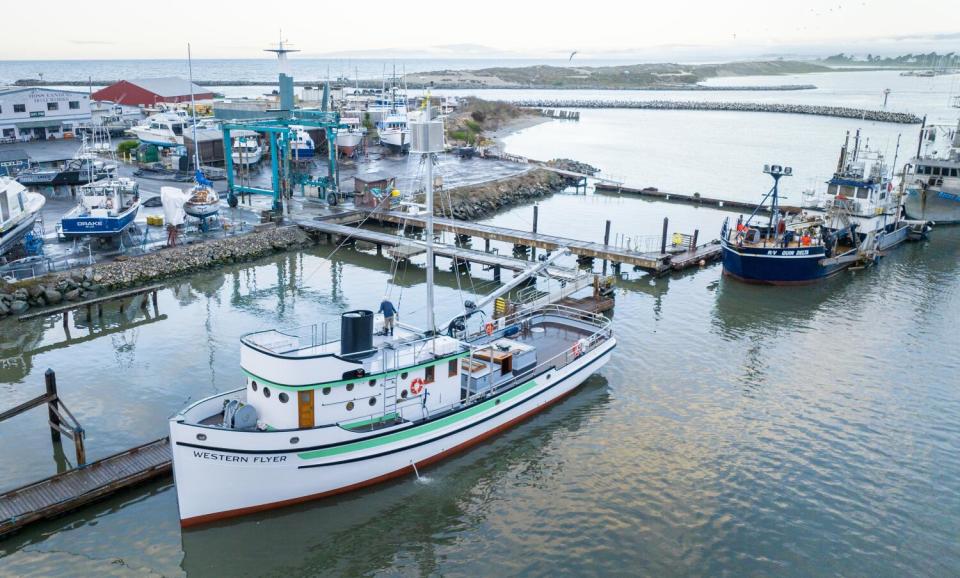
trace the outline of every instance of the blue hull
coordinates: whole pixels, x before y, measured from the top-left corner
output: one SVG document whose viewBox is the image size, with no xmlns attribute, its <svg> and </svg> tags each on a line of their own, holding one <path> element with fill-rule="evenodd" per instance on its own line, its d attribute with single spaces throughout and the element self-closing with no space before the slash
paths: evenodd
<svg viewBox="0 0 960 578">
<path fill-rule="evenodd" d="M 65 236 L 117 236 L 133 222 L 139 210 L 139 205 L 125 214 L 115 217 L 88 217 L 62 218 L 61 223 L 61 234 Z"/>
<path fill-rule="evenodd" d="M 312 149 L 290 149 L 290 158 L 294 160 L 307 160 L 315 158 L 315 151 Z"/>
<path fill-rule="evenodd" d="M 748 282 L 764 284 L 799 284 L 810 283 L 831 276 L 847 268 L 850 264 L 821 265 L 820 261 L 826 257 L 821 247 L 801 248 L 748 248 L 732 246 L 725 242 L 722 245 L 723 265 L 724 273 Z"/>
</svg>

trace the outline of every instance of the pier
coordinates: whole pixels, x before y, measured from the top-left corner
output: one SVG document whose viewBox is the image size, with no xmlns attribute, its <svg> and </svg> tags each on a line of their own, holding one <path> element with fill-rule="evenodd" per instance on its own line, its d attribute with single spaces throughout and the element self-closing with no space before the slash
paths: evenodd
<svg viewBox="0 0 960 578">
<path fill-rule="evenodd" d="M 642 188 L 633 188 L 601 182 L 595 185 L 595 192 L 614 194 L 625 194 L 654 199 L 661 201 L 682 203 L 687 204 L 712 206 L 723 209 L 740 209 L 750 211 L 754 210 L 760 205 L 751 202 L 721 199 L 701 196 L 697 193 L 692 195 L 662 191 L 652 187 Z M 800 213 L 803 208 L 785 205 L 780 205 L 780 209 L 793 213 Z"/>
<path fill-rule="evenodd" d="M 0 422 L 42 406 L 47 405 L 47 419 L 57 462 L 67 463 L 60 445 L 62 435 L 74 441 L 76 467 L 46 478 L 0 494 L 0 537 L 35 522 L 57 516 L 107 496 L 117 491 L 170 472 L 173 457 L 166 437 L 87 464 L 84 429 L 59 397 L 55 372 L 49 368 L 45 373 L 45 392 L 0 414 Z"/>
<path fill-rule="evenodd" d="M 681 251 L 668 252 L 667 237 L 668 223 L 665 218 L 663 232 L 660 238 L 660 251 L 642 251 L 609 243 L 611 221 L 606 222 L 605 243 L 597 243 L 538 233 L 536 229 L 537 220 L 535 211 L 534 231 L 525 231 L 496 226 L 434 217 L 434 227 L 436 231 L 450 232 L 460 236 L 484 238 L 488 241 L 498 241 L 524 247 L 531 247 L 551 251 L 566 248 L 580 260 L 599 259 L 611 262 L 616 270 L 621 265 L 630 265 L 649 272 L 659 274 L 672 270 L 677 270 L 717 258 L 720 254 L 720 246 L 715 243 L 697 245 L 697 234 L 690 236 L 682 236 L 686 242 Z M 425 220 L 418 215 L 392 211 L 376 211 L 371 213 L 370 219 L 421 228 L 425 226 Z M 348 231 L 355 232 L 359 229 L 343 226 Z M 481 255 L 489 255 L 489 253 L 470 250 Z"/>
<path fill-rule="evenodd" d="M 521 100 L 511 101 L 516 105 L 527 108 L 545 109 L 568 108 L 595 109 L 683 110 L 702 111 L 758 112 L 811 115 L 903 124 L 920 124 L 923 120 L 916 115 L 907 113 L 833 106 L 742 102 L 677 101 L 665 100 L 637 101 L 633 100 L 616 100 L 541 99 L 537 100 Z"/>
<path fill-rule="evenodd" d="M 118 491 L 170 473 L 172 466 L 172 455 L 168 439 L 165 437 L 15 489 L 0 495 L 0 537 L 36 522 L 58 516 L 104 498 Z"/>
</svg>

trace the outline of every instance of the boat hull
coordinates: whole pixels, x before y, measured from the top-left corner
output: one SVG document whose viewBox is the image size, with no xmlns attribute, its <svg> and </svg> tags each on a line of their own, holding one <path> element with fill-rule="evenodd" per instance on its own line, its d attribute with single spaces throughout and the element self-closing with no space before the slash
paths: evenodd
<svg viewBox="0 0 960 578">
<path fill-rule="evenodd" d="M 904 205 L 908 218 L 923 221 L 931 221 L 937 224 L 960 224 L 960 192 L 952 192 L 930 188 L 925 189 L 907 189 Z"/>
<path fill-rule="evenodd" d="M 33 213 L 28 215 L 19 223 L 11 229 L 0 234 L 0 255 L 6 254 L 31 231 L 32 231 L 38 214 Z"/>
<path fill-rule="evenodd" d="M 184 204 L 183 208 L 185 213 L 189 216 L 202 219 L 211 217 L 219 212 L 219 203 L 213 204 L 188 203 L 190 202 Z"/>
<path fill-rule="evenodd" d="M 386 430 L 382 433 L 355 433 L 332 426 L 305 430 L 266 432 L 240 432 L 183 423 L 175 417 L 170 423 L 176 486 L 182 526 L 190 526 L 307 501 L 354 490 L 400 476 L 414 474 L 414 466 L 421 467 L 468 448 L 540 411 L 574 391 L 583 381 L 607 362 L 616 343 L 613 338 L 561 369 L 552 369 L 494 397 L 448 416 L 406 428 Z M 336 428 L 344 440 L 332 445 L 330 427 Z M 291 448 L 292 437 L 297 437 L 299 449 Z M 250 449 L 253 442 L 262 449 Z M 212 399 L 215 406 L 221 395 Z"/>
<path fill-rule="evenodd" d="M 826 256 L 822 247 L 798 248 L 755 248 L 737 247 L 725 241 L 722 244 L 723 270 L 725 274 L 747 282 L 763 284 L 798 284 L 811 283 L 838 273 L 851 264 L 847 263 L 832 265 L 820 265 Z"/>
<path fill-rule="evenodd" d="M 381 144 L 387 147 L 394 152 L 407 152 L 410 148 L 410 141 L 409 134 L 405 131 L 393 131 L 381 133 Z"/>
<path fill-rule="evenodd" d="M 132 224 L 135 219 L 140 207 L 139 203 L 126 212 L 115 217 L 65 217 L 61 219 L 61 235 L 68 237 L 109 237 L 119 235 Z"/>
<path fill-rule="evenodd" d="M 234 165 L 240 165 L 249 166 L 254 165 L 260 162 L 262 158 L 262 151 L 258 149 L 257 151 L 250 153 L 251 152 L 246 152 L 242 155 L 236 152 L 232 153 L 232 160 Z"/>
</svg>

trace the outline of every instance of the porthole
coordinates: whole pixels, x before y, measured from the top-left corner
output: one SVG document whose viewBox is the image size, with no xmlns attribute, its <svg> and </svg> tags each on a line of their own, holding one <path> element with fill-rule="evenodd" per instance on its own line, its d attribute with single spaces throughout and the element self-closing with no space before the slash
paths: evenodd
<svg viewBox="0 0 960 578">
<path fill-rule="evenodd" d="M 283 392 L 282 392 L 278 395 L 278 399 L 279 399 L 281 403 L 286 403 L 289 401 L 289 397 L 287 393 Z"/>
<path fill-rule="evenodd" d="M 376 379 L 370 379 L 368 383 L 370 387 L 374 387 L 376 384 Z"/>
<path fill-rule="evenodd" d="M 351 401 L 347 403 L 346 406 L 347 411 L 351 411 L 355 408 L 353 407 L 355 406 L 353 401 Z"/>
<path fill-rule="evenodd" d="M 549 380 L 551 378 L 551 374 L 548 373 L 546 377 Z"/>
<path fill-rule="evenodd" d="M 271 395 L 270 389 L 268 387 L 264 387 L 263 390 L 263 395 L 267 398 L 269 398 Z"/>
<path fill-rule="evenodd" d="M 292 444 L 296 444 L 299 443 L 300 439 L 299 437 L 293 436 L 295 437 L 291 437 L 289 441 L 291 445 Z"/>
<path fill-rule="evenodd" d="M 404 389 L 404 390 L 401 391 L 401 398 L 406 399 L 408 396 L 408 391 Z"/>
<path fill-rule="evenodd" d="M 256 381 L 252 381 L 251 383 L 251 387 L 254 392 L 256 392 L 258 389 L 258 385 Z"/>
<path fill-rule="evenodd" d="M 206 434 L 200 433 L 196 435 L 196 439 L 200 441 L 205 441 L 207 438 Z"/>
<path fill-rule="evenodd" d="M 346 385 L 346 390 L 349 391 L 353 391 L 354 387 L 354 383 L 350 383 Z"/>
<path fill-rule="evenodd" d="M 406 379 L 408 377 L 408 373 L 407 372 L 403 372 L 400 377 L 402 378 L 400 379 Z"/>
<path fill-rule="evenodd" d="M 369 399 L 369 405 L 372 406 L 376 405 L 377 402 L 376 397 L 372 397 L 370 398 Z"/>
<path fill-rule="evenodd" d="M 495 401 L 495 405 L 499 405 L 501 401 L 500 399 L 496 399 Z"/>
<path fill-rule="evenodd" d="M 323 395 L 329 395 L 331 392 L 331 388 L 329 387 L 324 387 L 322 390 Z"/>
</svg>

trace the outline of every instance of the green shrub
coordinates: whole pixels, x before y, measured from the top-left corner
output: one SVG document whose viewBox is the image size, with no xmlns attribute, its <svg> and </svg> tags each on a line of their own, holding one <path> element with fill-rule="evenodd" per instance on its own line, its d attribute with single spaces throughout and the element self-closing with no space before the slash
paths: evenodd
<svg viewBox="0 0 960 578">
<path fill-rule="evenodd" d="M 127 154 L 132 154 L 132 151 L 140 145 L 139 141 L 133 140 L 127 140 L 119 143 L 116 150 L 118 156 L 123 157 L 127 156 Z"/>
</svg>

